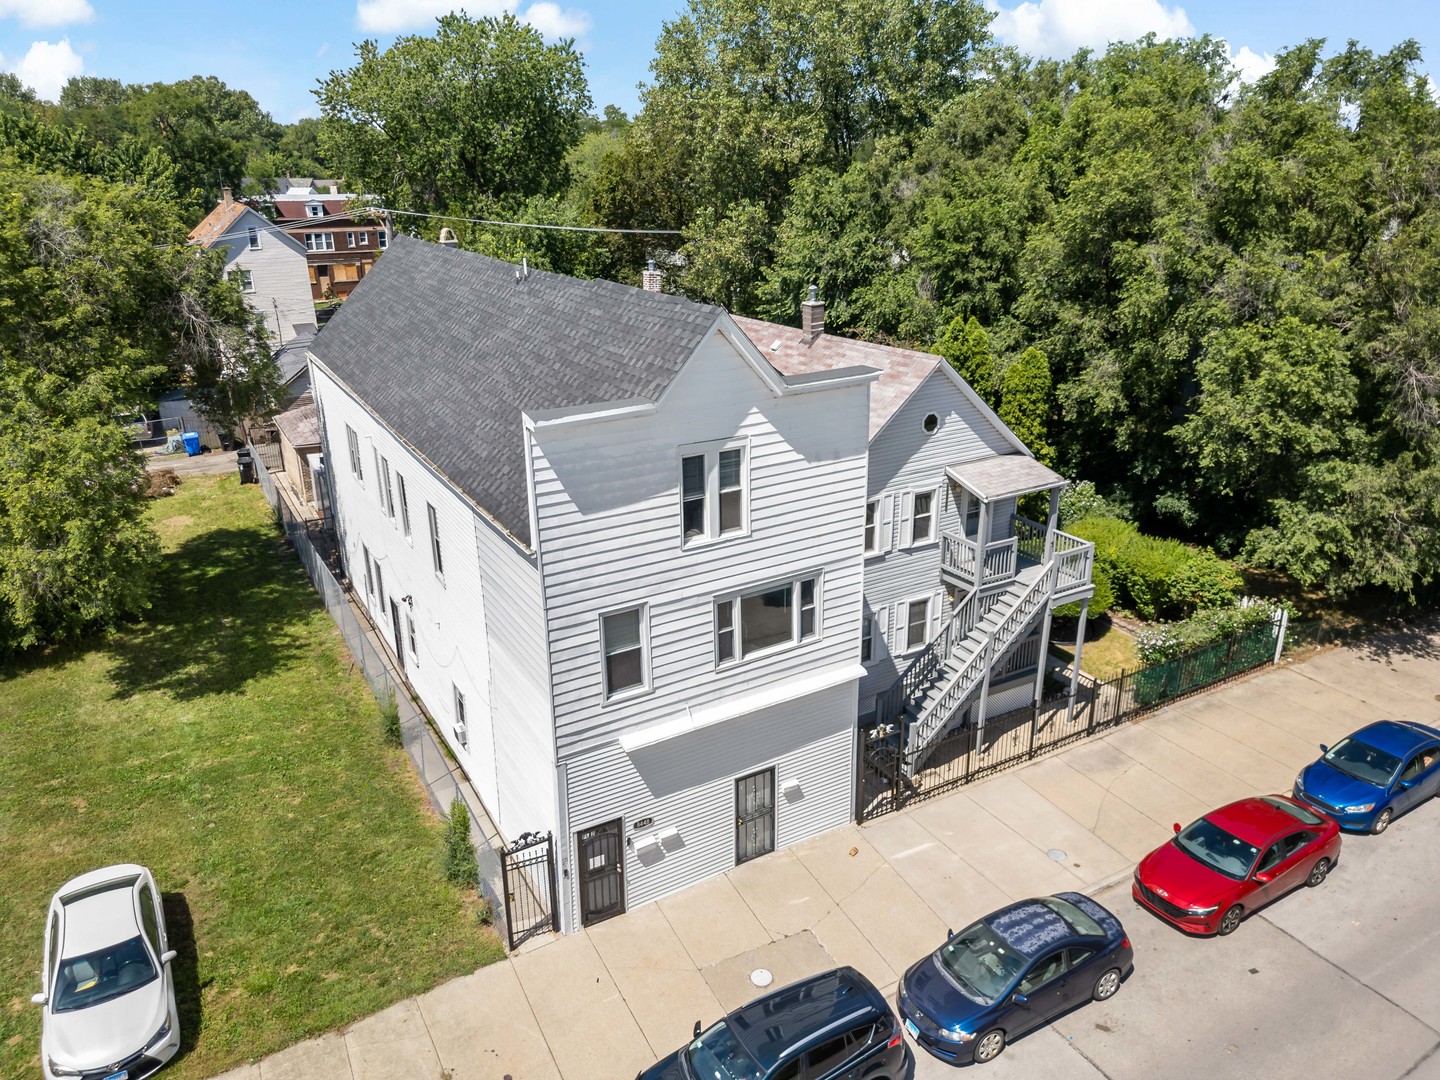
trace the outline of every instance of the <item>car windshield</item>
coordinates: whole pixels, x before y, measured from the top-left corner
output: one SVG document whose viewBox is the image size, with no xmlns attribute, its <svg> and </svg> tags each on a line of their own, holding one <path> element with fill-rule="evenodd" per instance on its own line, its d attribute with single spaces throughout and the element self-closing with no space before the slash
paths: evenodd
<svg viewBox="0 0 1440 1080">
<path fill-rule="evenodd" d="M 152 981 L 157 976 L 152 961 L 139 936 L 122 943 L 79 956 L 61 960 L 57 976 L 52 1010 L 57 1013 L 83 1009 L 120 996 Z"/>
<path fill-rule="evenodd" d="M 1352 738 L 1347 737 L 1324 754 L 1323 761 L 1344 774 L 1361 781 L 1378 786 L 1386 785 L 1400 765 L 1400 760 L 1395 756 Z"/>
<path fill-rule="evenodd" d="M 1038 902 L 1054 911 L 1069 927 L 1077 935 L 1086 936 L 1105 937 L 1105 932 L 1098 922 L 1075 905 L 1058 897 L 1040 897 Z"/>
<path fill-rule="evenodd" d="M 1258 848 L 1238 838 L 1203 817 L 1179 833 L 1174 840 L 1177 846 L 1189 856 L 1222 874 L 1236 880 L 1244 880 L 1258 853 Z"/>
<path fill-rule="evenodd" d="M 688 1048 L 687 1056 L 693 1074 L 700 1080 L 760 1080 L 763 1072 L 728 1026 L 722 1020 L 693 1041 Z"/>
<path fill-rule="evenodd" d="M 1321 817 L 1302 806 L 1287 799 L 1270 796 L 1265 796 L 1260 800 L 1289 814 L 1307 825 L 1319 825 L 1324 822 Z"/>
<path fill-rule="evenodd" d="M 983 1004 L 991 1004 L 1003 995 L 1024 969 L 1028 958 L 1010 946 L 984 922 L 977 922 L 954 936 L 938 951 L 940 965 L 955 981 L 966 995 Z"/>
</svg>

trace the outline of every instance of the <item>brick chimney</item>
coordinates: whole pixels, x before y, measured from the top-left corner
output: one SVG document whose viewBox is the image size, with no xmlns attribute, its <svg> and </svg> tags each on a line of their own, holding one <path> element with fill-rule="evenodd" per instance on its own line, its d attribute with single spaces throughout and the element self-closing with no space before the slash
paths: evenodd
<svg viewBox="0 0 1440 1080">
<path fill-rule="evenodd" d="M 652 258 L 647 261 L 647 267 L 642 273 L 642 286 L 645 291 L 656 292 L 661 292 L 662 272 L 656 268 L 655 260 Z"/>
<path fill-rule="evenodd" d="M 824 302 L 818 299 L 818 287 L 810 284 L 808 291 L 808 298 L 802 304 L 802 324 L 803 338 L 806 344 L 812 343 L 824 332 L 825 312 Z"/>
<path fill-rule="evenodd" d="M 233 202 L 232 190 L 230 186 L 222 186 L 221 193 L 222 197 L 221 201 L 224 206 L 230 206 Z"/>
</svg>

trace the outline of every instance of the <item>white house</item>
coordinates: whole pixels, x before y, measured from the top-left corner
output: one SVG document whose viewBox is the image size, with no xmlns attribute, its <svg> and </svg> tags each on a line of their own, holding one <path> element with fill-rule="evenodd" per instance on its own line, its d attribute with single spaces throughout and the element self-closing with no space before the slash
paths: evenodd
<svg viewBox="0 0 1440 1080">
<path fill-rule="evenodd" d="M 311 346 L 312 381 L 333 491 L 334 518 L 352 581 L 505 835 L 552 830 L 559 855 L 562 930 L 595 922 L 852 819 L 861 645 L 871 368 L 849 366 L 787 376 L 721 310 L 657 292 L 530 271 L 475 254 L 400 237 Z"/>
<path fill-rule="evenodd" d="M 218 205 L 190 232 L 190 242 L 210 249 L 219 248 L 224 251 L 227 278 L 239 280 L 248 304 L 263 317 L 273 345 L 279 349 L 298 337 L 315 334 L 316 322 L 304 244 L 281 230 L 243 202 L 235 201 L 227 186 Z"/>
</svg>

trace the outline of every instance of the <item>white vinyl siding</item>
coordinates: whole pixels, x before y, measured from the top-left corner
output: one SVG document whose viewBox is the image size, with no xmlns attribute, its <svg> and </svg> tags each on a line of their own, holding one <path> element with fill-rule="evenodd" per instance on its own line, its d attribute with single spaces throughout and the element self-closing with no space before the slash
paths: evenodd
<svg viewBox="0 0 1440 1080">
<path fill-rule="evenodd" d="M 305 252 L 298 238 L 277 231 L 269 243 L 257 243 L 265 231 L 273 231 L 271 224 L 248 208 L 213 248 L 224 252 L 226 276 L 239 278 L 247 305 L 260 316 L 267 336 L 274 346 L 285 345 L 297 336 L 296 326 L 307 326 L 313 334 L 315 315 Z"/>
</svg>

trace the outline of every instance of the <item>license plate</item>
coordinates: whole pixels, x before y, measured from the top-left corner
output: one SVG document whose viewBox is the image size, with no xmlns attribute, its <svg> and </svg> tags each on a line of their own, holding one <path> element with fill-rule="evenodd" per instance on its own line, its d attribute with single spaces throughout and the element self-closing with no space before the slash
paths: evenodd
<svg viewBox="0 0 1440 1080">
<path fill-rule="evenodd" d="M 104 1080 L 128 1080 L 128 1069 L 110 1074 L 102 1079 Z"/>
<path fill-rule="evenodd" d="M 904 1021 L 904 1026 L 913 1038 L 918 1039 L 919 1037 L 919 1032 L 916 1024 L 907 1017 Z M 106 1078 L 106 1080 L 111 1080 L 111 1078 Z"/>
</svg>

